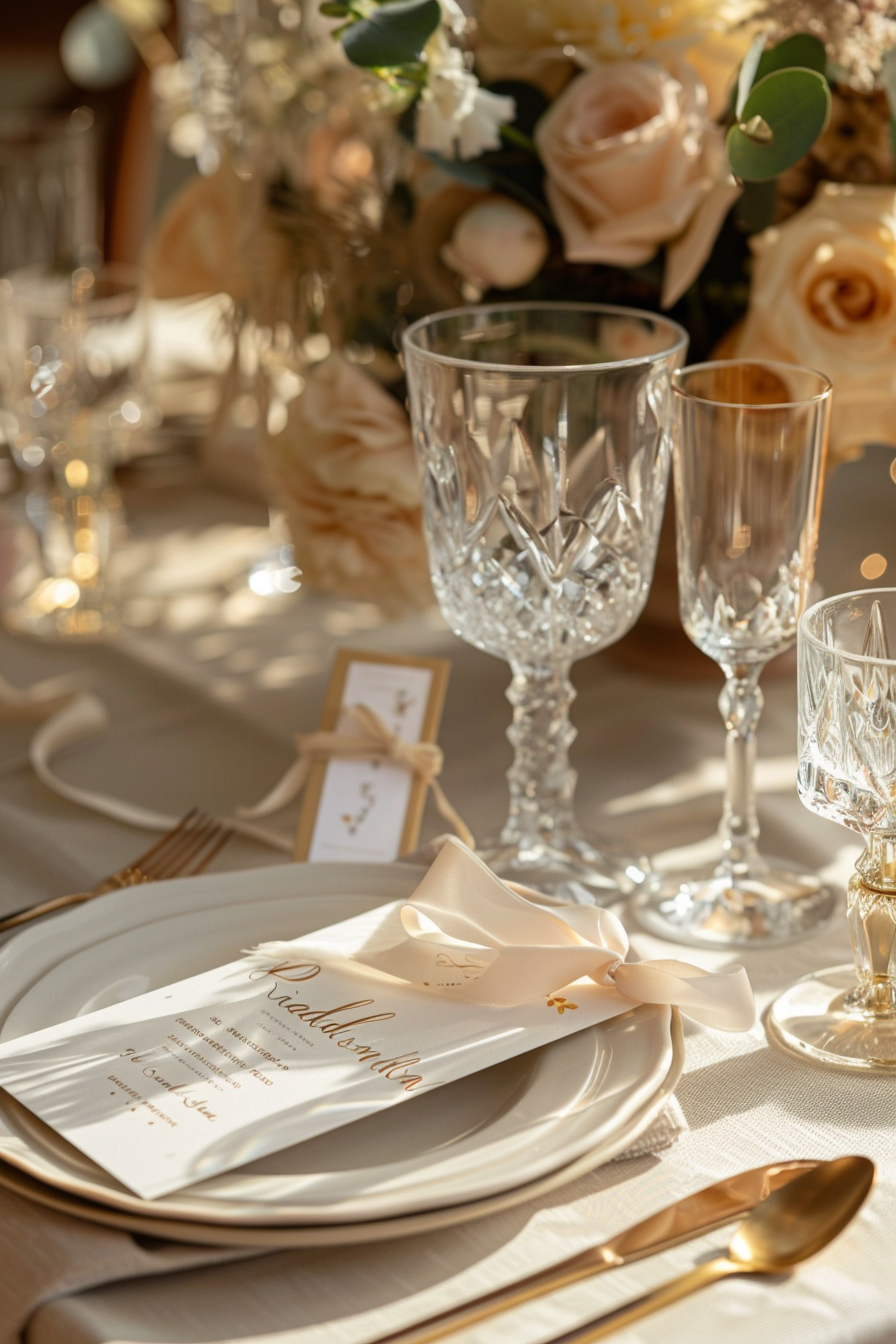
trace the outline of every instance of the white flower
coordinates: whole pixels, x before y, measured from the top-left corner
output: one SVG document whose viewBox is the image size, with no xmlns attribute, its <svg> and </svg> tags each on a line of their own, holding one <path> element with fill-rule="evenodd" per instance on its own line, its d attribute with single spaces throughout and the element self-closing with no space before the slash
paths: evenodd
<svg viewBox="0 0 896 1344">
<path fill-rule="evenodd" d="M 428 83 L 420 98 L 416 118 L 416 144 L 421 150 L 436 153 L 445 158 L 469 159 L 500 146 L 500 127 L 514 119 L 516 108 L 513 98 L 493 94 L 481 88 L 475 74 L 466 68 L 461 51 L 451 46 L 441 27 L 429 42 L 427 52 L 429 70 Z"/>
<path fill-rule="evenodd" d="M 442 24 L 457 35 L 464 33 L 468 25 L 468 18 L 456 0 L 439 0 L 442 14 Z"/>
</svg>

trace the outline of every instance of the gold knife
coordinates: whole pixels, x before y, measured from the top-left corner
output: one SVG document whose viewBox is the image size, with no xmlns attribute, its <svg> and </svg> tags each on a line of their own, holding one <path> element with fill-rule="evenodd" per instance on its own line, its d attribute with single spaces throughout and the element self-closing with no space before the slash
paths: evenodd
<svg viewBox="0 0 896 1344">
<path fill-rule="evenodd" d="M 819 1164 L 812 1160 L 795 1160 L 771 1164 L 735 1174 L 678 1201 L 596 1247 L 592 1247 L 550 1267 L 456 1307 L 434 1315 L 411 1326 L 377 1337 L 369 1344 L 427 1344 L 541 1296 L 604 1271 L 633 1262 L 719 1228 L 751 1211 L 762 1199 L 791 1180 Z"/>
</svg>

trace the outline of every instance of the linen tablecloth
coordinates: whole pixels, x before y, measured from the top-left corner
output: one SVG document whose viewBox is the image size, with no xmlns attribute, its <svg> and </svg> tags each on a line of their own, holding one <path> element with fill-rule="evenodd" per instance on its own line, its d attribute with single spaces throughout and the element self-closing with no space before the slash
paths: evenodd
<svg viewBox="0 0 896 1344">
<path fill-rule="evenodd" d="M 690 1130 L 665 1154 L 611 1165 L 544 1199 L 478 1223 L 413 1239 L 339 1251 L 286 1252 L 73 1291 L 89 1277 L 56 1275 L 58 1298 L 36 1310 L 22 1335 L 27 1344 L 188 1344 L 222 1340 L 284 1344 L 357 1344 L 572 1253 L 724 1174 L 773 1159 L 866 1153 L 879 1164 L 879 1182 L 859 1219 L 842 1238 L 785 1282 L 732 1281 L 628 1330 L 626 1340 L 876 1344 L 896 1338 L 896 1301 L 890 1266 L 896 1227 L 896 1080 L 825 1071 L 769 1048 L 760 1025 L 747 1036 L 728 1037 L 688 1028 L 686 1071 L 677 1091 Z M 69 781 L 176 814 L 196 803 L 223 813 L 261 796 L 292 758 L 291 734 L 316 726 L 333 649 L 339 644 L 451 656 L 453 669 L 441 739 L 446 751 L 445 788 L 482 836 L 502 822 L 508 668 L 454 639 L 434 616 L 385 626 L 366 605 L 323 602 L 309 594 L 270 601 L 245 587 L 246 566 L 264 545 L 263 519 L 250 506 L 204 492 L 157 492 L 134 504 L 130 587 L 133 618 L 148 624 L 124 643 L 98 648 L 51 647 L 0 635 L 0 672 L 19 685 L 80 667 L 111 710 L 110 730 L 70 751 L 58 769 Z M 600 655 L 577 665 L 574 762 L 580 771 L 579 808 L 583 821 L 655 853 L 701 839 L 719 820 L 723 729 L 715 703 L 718 681 L 679 683 L 632 673 Z M 74 807 L 44 790 L 27 767 L 28 726 L 0 727 L 0 841 L 4 858 L 0 910 L 77 888 L 129 859 L 147 843 L 145 834 Z M 764 848 L 818 868 L 842 888 L 859 848 L 853 836 L 804 812 L 795 795 L 795 683 L 792 671 L 763 679 L 766 706 L 760 727 L 760 810 Z M 864 585 L 857 567 L 866 552 L 886 552 L 896 488 L 886 475 L 890 457 L 877 450 L 835 477 L 823 528 L 818 574 L 827 593 Z M 458 1337 L 461 1341 L 536 1343 L 665 1279 L 725 1243 L 718 1234 L 571 1289 Z M 746 964 L 761 1007 L 801 973 L 850 959 L 845 924 L 840 911 L 829 929 L 799 944 L 743 954 L 689 950 L 687 956 L 712 969 L 738 959 Z M 0 1235 L 0 1303 L 26 1264 L 69 1236 L 50 1216 L 7 1200 Z M 98 1281 L 121 1273 L 119 1234 L 83 1228 Z M 220 867 L 239 868 L 280 861 L 278 854 L 240 837 L 221 856 Z M 126 1247 L 127 1256 L 147 1256 L 138 1272 L 195 1261 L 195 1252 L 151 1244 Z M 633 948 L 642 956 L 681 955 L 681 950 L 634 931 Z"/>
</svg>

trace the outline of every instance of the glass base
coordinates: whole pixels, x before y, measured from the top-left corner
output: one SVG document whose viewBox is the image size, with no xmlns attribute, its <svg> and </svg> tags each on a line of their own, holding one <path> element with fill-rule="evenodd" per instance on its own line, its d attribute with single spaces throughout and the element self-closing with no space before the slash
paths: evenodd
<svg viewBox="0 0 896 1344">
<path fill-rule="evenodd" d="M 825 1064 L 871 1072 L 896 1073 L 896 1012 L 877 1015 L 849 1002 L 857 987 L 855 967 L 849 964 L 824 970 L 803 978 L 776 999 L 769 1010 L 767 1027 L 770 1038 L 789 1051 Z"/>
<path fill-rule="evenodd" d="M 815 876 L 804 873 L 783 861 L 769 859 L 742 878 L 720 873 L 718 862 L 688 868 L 687 873 L 661 874 L 657 886 L 640 893 L 632 906 L 643 929 L 665 939 L 685 944 L 715 946 L 758 946 L 781 943 L 804 937 L 823 925 L 834 911 L 834 894 Z"/>
<path fill-rule="evenodd" d="M 572 903 L 601 905 L 630 896 L 653 877 L 647 858 L 627 855 L 613 844 L 575 831 L 549 842 L 507 844 L 500 839 L 485 842 L 477 851 L 486 863 L 503 879 L 521 884 Z"/>
<path fill-rule="evenodd" d="M 63 589 L 61 602 L 52 585 L 59 586 L 59 581 L 46 579 L 42 585 L 25 599 L 7 603 L 2 612 L 3 625 L 11 632 L 50 641 L 100 642 L 119 634 L 121 630 L 121 617 L 118 605 L 113 601 L 99 601 L 89 606 L 78 603 L 75 593 L 75 604 L 69 606 L 63 605 L 68 593 Z"/>
</svg>

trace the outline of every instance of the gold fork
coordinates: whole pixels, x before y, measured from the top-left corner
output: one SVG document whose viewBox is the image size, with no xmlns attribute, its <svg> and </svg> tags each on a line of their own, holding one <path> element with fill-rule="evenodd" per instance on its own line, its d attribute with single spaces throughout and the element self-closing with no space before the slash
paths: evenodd
<svg viewBox="0 0 896 1344">
<path fill-rule="evenodd" d="M 151 881 L 181 876 L 197 875 L 205 870 L 233 834 L 233 829 L 196 809 L 191 809 L 174 828 L 131 863 L 104 879 L 88 892 L 70 894 L 47 901 L 7 916 L 0 921 L 0 932 L 69 906 L 85 902 L 105 893 Z"/>
</svg>

